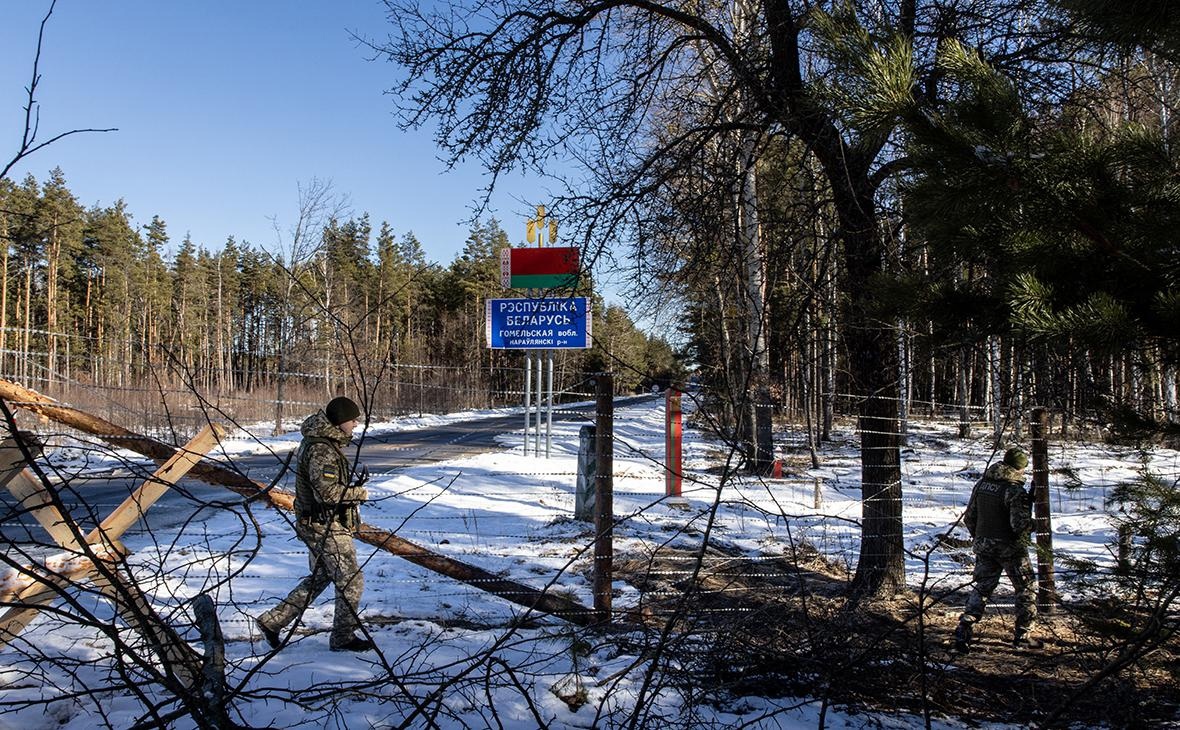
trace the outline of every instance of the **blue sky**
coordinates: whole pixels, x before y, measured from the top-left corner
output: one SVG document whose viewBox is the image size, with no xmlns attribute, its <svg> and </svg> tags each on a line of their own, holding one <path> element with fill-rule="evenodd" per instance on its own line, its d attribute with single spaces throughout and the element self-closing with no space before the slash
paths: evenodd
<svg viewBox="0 0 1180 730">
<path fill-rule="evenodd" d="M 174 246 L 189 232 L 197 244 L 217 250 L 229 235 L 269 248 L 277 241 L 272 218 L 285 232 L 296 220 L 299 183 L 329 179 L 336 193 L 347 195 L 353 213 L 369 212 L 375 229 L 385 219 L 399 236 L 412 229 L 432 259 L 448 263 L 462 247 L 472 209 L 486 180 L 475 165 L 448 172 L 438 158 L 429 132 L 401 132 L 396 125 L 393 100 L 384 93 L 394 82 L 395 69 L 386 62 L 371 62 L 348 32 L 381 38 L 386 31 L 385 7 L 375 0 L 204 0 L 195 3 L 176 0 L 60 0 L 46 30 L 39 94 L 42 139 L 75 127 L 118 127 L 117 133 L 74 135 L 34 155 L 9 175 L 16 181 L 31 173 L 41 180 L 57 165 L 83 205 L 108 205 L 122 197 L 141 226 L 157 214 L 166 222 Z M 50 5 L 48 0 L 1 0 L 0 7 L 0 155 L 6 162 L 17 149 L 39 22 Z M 492 200 L 493 211 L 515 243 L 524 239 L 524 216 L 544 195 L 544 186 L 513 179 Z"/>
</svg>

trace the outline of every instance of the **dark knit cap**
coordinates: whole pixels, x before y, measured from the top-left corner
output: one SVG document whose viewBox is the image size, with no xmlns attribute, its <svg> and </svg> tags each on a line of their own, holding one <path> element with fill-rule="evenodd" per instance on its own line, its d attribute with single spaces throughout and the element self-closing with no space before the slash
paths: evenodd
<svg viewBox="0 0 1180 730">
<path fill-rule="evenodd" d="M 348 421 L 356 419 L 360 416 L 360 410 L 357 404 L 352 400 L 343 396 L 338 396 L 330 401 L 325 410 L 327 416 L 330 422 L 334 425 L 339 425 Z"/>
<path fill-rule="evenodd" d="M 1022 449 L 1018 447 L 1012 447 L 1007 450 L 1002 461 L 1008 466 L 1017 470 L 1022 470 L 1027 467 L 1029 460 L 1027 453 Z"/>
</svg>

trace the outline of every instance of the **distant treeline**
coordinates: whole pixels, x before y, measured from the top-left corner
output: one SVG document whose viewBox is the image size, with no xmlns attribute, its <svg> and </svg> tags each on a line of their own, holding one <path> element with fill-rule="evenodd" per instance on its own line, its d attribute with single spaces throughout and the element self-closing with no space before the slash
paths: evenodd
<svg viewBox="0 0 1180 730">
<path fill-rule="evenodd" d="M 186 237 L 173 246 L 165 221 L 155 216 L 145 225 L 135 223 L 121 199 L 111 206 L 84 208 L 72 193 L 60 168 L 41 184 L 30 175 L 21 184 L 0 179 L 0 372 L 38 388 L 118 387 L 175 392 L 191 390 L 220 397 L 253 393 L 248 402 L 318 397 L 336 391 L 368 388 L 383 411 L 481 406 L 520 401 L 522 353 L 489 350 L 484 343 L 484 298 L 509 295 L 500 286 L 499 251 L 511 242 L 495 219 L 472 226 L 461 253 L 447 265 L 427 261 L 422 243 L 410 232 L 398 238 L 386 221 L 374 231 L 368 214 L 302 219 L 282 252 L 229 238 L 216 247 Z M 622 390 L 642 387 L 675 374 L 678 364 L 669 344 L 639 331 L 623 308 L 594 299 L 594 348 L 557 355 L 557 388 L 579 390 L 588 373 L 612 369 Z"/>
</svg>

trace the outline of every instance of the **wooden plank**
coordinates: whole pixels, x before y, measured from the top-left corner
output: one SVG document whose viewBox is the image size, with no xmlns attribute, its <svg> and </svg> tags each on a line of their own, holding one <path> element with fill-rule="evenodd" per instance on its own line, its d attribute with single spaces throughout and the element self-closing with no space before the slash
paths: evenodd
<svg viewBox="0 0 1180 730">
<path fill-rule="evenodd" d="M 71 552 L 53 556 L 34 566 L 24 566 L 0 577 L 0 605 L 12 606 L 0 618 L 0 648 L 6 645 L 36 617 L 40 606 L 44 605 L 60 595 L 60 591 L 79 584 L 98 575 L 97 567 L 83 552 L 70 534 L 64 546 Z M 126 549 L 117 541 L 113 543 L 88 546 L 95 556 L 113 566 L 114 562 L 122 559 Z M 60 514 L 51 504 L 50 511 Z"/>
<path fill-rule="evenodd" d="M 59 595 L 59 591 L 88 579 L 95 570 L 94 564 L 85 557 L 69 521 L 54 504 L 49 490 L 26 468 L 11 476 L 6 486 L 9 491 L 42 526 L 56 543 L 71 552 L 63 556 L 53 556 L 38 566 L 20 568 L 0 578 L 0 603 L 13 606 L 0 617 L 0 647 L 5 646 L 37 616 L 39 606 L 46 604 Z M 107 551 L 103 546 L 93 546 L 101 556 Z"/>
<path fill-rule="evenodd" d="M 39 523 L 59 546 L 72 551 L 81 552 L 81 548 L 72 525 L 53 503 L 52 496 L 36 476 L 26 468 L 12 477 L 7 486 L 8 490 Z"/>
<path fill-rule="evenodd" d="M 20 575 L 22 586 L 10 585 L 0 594 L 0 604 L 17 604 L 0 616 L 0 648 L 11 642 L 39 613 L 38 606 L 45 605 L 59 596 L 61 591 L 77 587 L 81 582 L 89 580 L 113 603 L 116 612 L 128 626 L 145 638 L 151 648 L 175 674 L 185 686 L 192 686 L 199 676 L 202 659 L 201 655 L 184 641 L 156 612 L 145 593 L 129 578 L 118 571 L 113 563 L 108 563 L 109 577 L 103 575 L 90 561 L 80 561 L 80 565 L 69 571 L 58 574 Z"/>
<path fill-rule="evenodd" d="M 82 546 L 76 538 L 76 527 L 53 503 L 52 493 L 27 469 L 23 469 L 8 482 L 7 488 L 26 510 L 30 512 L 59 546 L 69 551 L 67 555 L 50 557 L 43 565 L 18 569 L 0 578 L 0 603 L 15 604 L 0 619 L 0 648 L 5 645 L 31 622 L 38 612 L 38 608 L 60 594 L 54 587 L 62 589 L 87 579 L 95 570 L 95 566 L 84 554 Z M 98 557 L 105 557 L 111 546 L 91 546 Z"/>
<path fill-rule="evenodd" d="M 0 592 L 0 605 L 12 605 L 9 609 L 0 616 L 0 649 L 8 644 L 40 613 L 36 607 L 47 604 L 59 596 L 61 591 L 74 587 L 96 573 L 94 565 L 87 560 L 84 565 L 60 574 L 47 574 L 34 576 L 28 573 L 19 573 L 19 579 L 7 581 L 8 585 Z"/>
<path fill-rule="evenodd" d="M 82 558 L 66 561 L 56 566 L 48 565 L 25 566 L 0 577 L 0 604 L 15 604 L 31 600 L 43 590 L 51 590 L 52 586 L 60 585 L 59 581 L 67 583 L 85 580 L 96 568 L 89 559 Z"/>
<path fill-rule="evenodd" d="M 0 442 L 0 485 L 5 485 L 21 471 L 26 464 L 23 453 L 14 438 L 10 437 Z"/>
<path fill-rule="evenodd" d="M 215 424 L 206 427 L 168 460 L 86 537 L 86 543 L 95 543 L 104 534 L 118 540 L 163 494 L 224 437 L 225 429 Z M 82 551 L 70 524 L 53 504 L 51 495 L 27 468 L 12 475 L 7 485 L 10 492 L 50 535 L 57 544 L 66 549 Z M 0 444 L 0 459 L 11 458 L 11 452 Z M 0 470 L 4 470 L 4 463 L 0 460 Z"/>
<path fill-rule="evenodd" d="M 148 479 L 104 519 L 102 523 L 87 536 L 87 541 L 92 543 L 104 538 L 118 540 L 161 497 L 225 436 L 225 430 L 220 425 L 210 424 L 184 446 L 179 449 Z"/>
</svg>

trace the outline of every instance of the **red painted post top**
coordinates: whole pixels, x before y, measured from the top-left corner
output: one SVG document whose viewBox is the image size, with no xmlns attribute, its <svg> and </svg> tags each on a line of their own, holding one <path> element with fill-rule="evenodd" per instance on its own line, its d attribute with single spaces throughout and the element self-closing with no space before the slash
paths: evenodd
<svg viewBox="0 0 1180 730">
<path fill-rule="evenodd" d="M 682 420 L 681 401 L 682 393 L 670 387 L 666 392 L 666 433 L 665 454 L 666 476 L 666 496 L 680 497 L 682 493 Z"/>
</svg>

